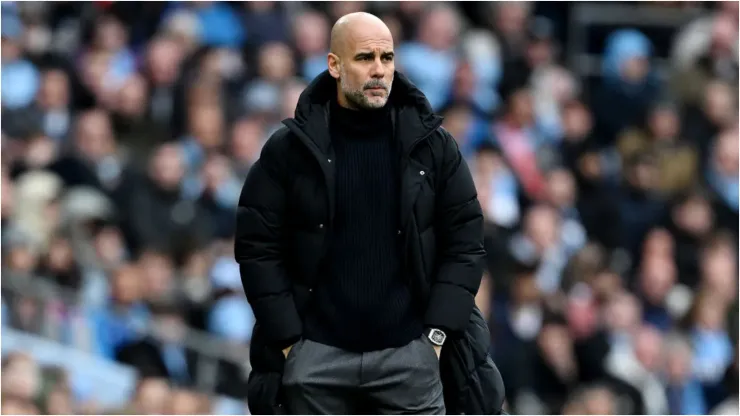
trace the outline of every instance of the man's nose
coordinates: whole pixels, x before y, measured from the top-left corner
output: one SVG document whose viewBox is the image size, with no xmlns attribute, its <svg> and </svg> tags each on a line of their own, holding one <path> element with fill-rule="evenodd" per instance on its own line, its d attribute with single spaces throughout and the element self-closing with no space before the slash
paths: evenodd
<svg viewBox="0 0 740 416">
<path fill-rule="evenodd" d="M 378 58 L 373 61 L 374 62 L 372 66 L 371 72 L 371 76 L 374 78 L 383 78 L 385 75 L 385 71 L 386 69 L 382 62 L 380 58 Z"/>
</svg>

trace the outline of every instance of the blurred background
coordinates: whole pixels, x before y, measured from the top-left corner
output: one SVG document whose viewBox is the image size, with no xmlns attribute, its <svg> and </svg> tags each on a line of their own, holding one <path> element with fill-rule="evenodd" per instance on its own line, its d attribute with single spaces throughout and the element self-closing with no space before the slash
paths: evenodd
<svg viewBox="0 0 740 416">
<path fill-rule="evenodd" d="M 509 412 L 520 414 L 738 414 L 738 2 L 463 3 L 379 2 L 23 2 L 2 2 L 2 414 L 237 414 L 246 412 L 245 385 L 249 371 L 248 350 L 254 320 L 233 257 L 234 212 L 243 180 L 265 141 L 293 111 L 303 87 L 325 69 L 330 28 L 339 15 L 362 10 L 378 14 L 393 31 L 398 67 L 424 92 L 458 142 L 473 171 L 486 218 L 487 270 L 476 301 L 490 321 L 494 358 L 505 379 Z"/>
</svg>

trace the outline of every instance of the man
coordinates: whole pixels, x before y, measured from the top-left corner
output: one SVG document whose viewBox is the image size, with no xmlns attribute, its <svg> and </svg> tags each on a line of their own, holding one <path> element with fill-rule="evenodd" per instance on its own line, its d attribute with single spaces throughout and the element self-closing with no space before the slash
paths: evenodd
<svg viewBox="0 0 740 416">
<path fill-rule="evenodd" d="M 328 67 L 301 95 L 294 117 L 270 138 L 245 181 L 237 213 L 236 258 L 240 265 L 243 284 L 257 321 L 252 350 L 282 350 L 285 359 L 280 393 L 267 377 L 249 392 L 249 403 L 255 413 L 257 397 L 275 396 L 291 414 L 342 414 L 363 413 L 446 414 L 438 359 L 448 339 L 462 338 L 468 327 L 482 273 L 483 219 L 472 178 L 453 138 L 444 129 L 422 93 L 394 69 L 393 39 L 388 28 L 376 16 L 355 12 L 339 19 L 332 30 Z M 268 362 L 276 358 L 252 359 L 253 371 L 267 375 Z M 280 410 L 259 408 L 259 412 Z"/>
</svg>

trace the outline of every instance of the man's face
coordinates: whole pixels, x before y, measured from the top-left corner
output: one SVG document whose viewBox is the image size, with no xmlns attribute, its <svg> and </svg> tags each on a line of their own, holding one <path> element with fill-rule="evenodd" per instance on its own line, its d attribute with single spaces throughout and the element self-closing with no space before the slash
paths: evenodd
<svg viewBox="0 0 740 416">
<path fill-rule="evenodd" d="M 317 13 L 308 13 L 298 17 L 293 28 L 296 34 L 296 47 L 303 56 L 310 56 L 316 54 L 321 54 L 326 51 L 328 44 L 328 35 L 329 31 L 327 19 L 322 15 Z"/>
<path fill-rule="evenodd" d="M 66 73 L 60 70 L 53 69 L 46 72 L 43 77 L 39 99 L 42 105 L 47 108 L 54 108 L 54 109 L 67 106 L 70 100 L 69 83 Z"/>
<path fill-rule="evenodd" d="M 109 116 L 105 113 L 97 111 L 92 111 L 82 116 L 77 125 L 77 146 L 79 151 L 86 157 L 91 160 L 100 160 L 111 153 L 114 150 L 115 142 Z"/>
<path fill-rule="evenodd" d="M 590 114 L 587 109 L 580 104 L 574 104 L 567 107 L 564 112 L 563 121 L 563 127 L 565 131 L 566 140 L 571 141 L 579 141 L 585 138 L 590 132 L 593 126 L 593 122 Z"/>
<path fill-rule="evenodd" d="M 740 165 L 740 160 L 738 156 L 739 141 L 738 136 L 737 129 L 730 129 L 723 132 L 716 140 L 714 146 L 713 162 L 720 174 L 728 176 L 737 176 Z"/>
<path fill-rule="evenodd" d="M 395 64 L 392 38 L 390 33 L 356 27 L 347 31 L 347 38 L 338 55 L 330 54 L 329 63 L 332 74 L 336 77 L 337 72 L 340 88 L 340 92 L 344 97 L 348 107 L 358 109 L 375 109 L 382 108 L 386 103 L 390 94 L 394 76 Z"/>
<path fill-rule="evenodd" d="M 118 111 L 125 116 L 132 118 L 141 117 L 147 109 L 147 99 L 148 97 L 146 80 L 139 76 L 130 77 L 119 91 L 118 96 Z"/>
<path fill-rule="evenodd" d="M 169 387 L 166 381 L 161 379 L 151 378 L 142 382 L 136 397 L 136 406 L 138 411 L 144 414 L 162 414 L 164 411 L 167 404 L 170 393 Z"/>
<path fill-rule="evenodd" d="M 136 267 L 128 266 L 123 266 L 117 270 L 113 277 L 113 296 L 118 303 L 125 305 L 133 303 L 141 298 L 141 282 L 139 270 Z"/>
<path fill-rule="evenodd" d="M 635 355 L 645 369 L 652 372 L 658 370 L 662 363 L 663 358 L 662 354 L 663 346 L 663 339 L 661 333 L 650 327 L 644 327 L 638 332 L 634 343 Z"/>
<path fill-rule="evenodd" d="M 150 172 L 152 177 L 160 187 L 167 189 L 173 189 L 179 186 L 185 173 L 185 168 L 180 149 L 176 146 L 167 144 L 160 147 L 151 163 L 151 168 Z"/>
<path fill-rule="evenodd" d="M 532 122 L 534 115 L 534 113 L 531 92 L 527 89 L 522 89 L 514 93 L 514 94 L 511 98 L 511 108 L 514 115 L 518 122 L 524 125 Z"/>
<path fill-rule="evenodd" d="M 21 50 L 20 43 L 15 39 L 3 37 L 1 42 L 2 44 L 2 51 L 1 56 L 3 61 L 11 62 L 18 58 L 21 54 Z"/>
<path fill-rule="evenodd" d="M 195 393 L 184 390 L 178 390 L 172 395 L 172 399 L 169 403 L 171 414 L 187 414 L 194 415 L 199 413 L 199 409 L 201 406 L 199 398 Z"/>
<path fill-rule="evenodd" d="M 154 85 L 166 85 L 174 83 L 179 73 L 180 63 L 182 59 L 183 51 L 177 42 L 167 39 L 159 39 L 150 44 L 147 56 L 147 65 L 151 75 L 151 79 Z"/>
<path fill-rule="evenodd" d="M 259 55 L 259 72 L 261 77 L 270 82 L 281 82 L 287 80 L 293 74 L 295 65 L 291 51 L 287 45 L 275 42 L 267 44 L 261 48 Z"/>
</svg>

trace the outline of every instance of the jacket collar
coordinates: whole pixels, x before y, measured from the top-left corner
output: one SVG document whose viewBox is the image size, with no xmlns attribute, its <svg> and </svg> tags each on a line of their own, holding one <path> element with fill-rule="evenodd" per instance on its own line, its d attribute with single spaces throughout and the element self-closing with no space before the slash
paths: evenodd
<svg viewBox="0 0 740 416">
<path fill-rule="evenodd" d="M 391 117 L 403 150 L 408 151 L 417 140 L 430 133 L 441 125 L 442 118 L 434 113 L 430 104 L 422 92 L 404 75 L 395 71 L 391 94 L 386 105 L 392 106 Z M 323 153 L 328 153 L 331 145 L 329 131 L 329 120 L 330 102 L 337 96 L 336 80 L 326 70 L 312 81 L 299 97 L 294 119 L 287 119 L 283 122 L 290 127 L 294 125 L 307 135 L 318 147 Z"/>
</svg>

